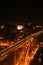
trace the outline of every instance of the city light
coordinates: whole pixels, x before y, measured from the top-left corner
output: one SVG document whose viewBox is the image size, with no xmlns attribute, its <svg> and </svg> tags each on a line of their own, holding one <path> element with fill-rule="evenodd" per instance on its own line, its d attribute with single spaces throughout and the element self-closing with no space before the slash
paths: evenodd
<svg viewBox="0 0 43 65">
<path fill-rule="evenodd" d="M 29 27 L 31 24 L 29 21 L 28 23 Z"/>
<path fill-rule="evenodd" d="M 1 28 L 2 30 L 4 27 L 4 25 L 2 25 Z"/>
<path fill-rule="evenodd" d="M 38 24 L 36 27 L 42 28 L 42 26 L 38 26 Z"/>
<path fill-rule="evenodd" d="M 17 28 L 19 30 L 23 29 L 25 27 L 22 25 L 18 25 Z"/>
<path fill-rule="evenodd" d="M 42 55 L 43 55 L 42 52 L 38 52 L 41 51 L 43 47 L 43 40 L 42 41 L 39 41 L 39 38 L 41 39 L 41 38 L 43 39 L 42 37 L 41 34 L 43 35 L 42 33 L 43 33 L 43 29 L 41 31 L 39 31 L 40 30 L 40 27 L 38 25 L 37 26 L 31 26 L 31 23 L 28 23 L 27 25 L 21 24 L 22 25 L 18 24 L 16 26 L 4 26 L 4 25 L 2 25 L 0 26 L 0 62 L 2 62 L 0 65 L 4 64 L 3 65 L 6 65 L 7 64 L 7 65 L 12 65 L 13 64 L 13 65 L 31 65 L 32 64 L 32 65 L 35 65 L 36 62 L 36 65 L 37 65 L 37 61 L 40 64 L 42 62 L 42 58 L 41 57 L 42 57 Z M 5 61 L 5 59 L 7 59 L 8 58 L 8 61 L 7 60 Z M 10 55 L 10 54 L 12 54 Z M 36 60 L 34 61 L 34 60 Z M 10 61 L 8 62 L 8 61 Z M 40 49 L 41 49 L 41 50 Z M 4 62 L 3 62 L 4 61 Z M 33 64 L 32 63 L 33 63 Z"/>
</svg>

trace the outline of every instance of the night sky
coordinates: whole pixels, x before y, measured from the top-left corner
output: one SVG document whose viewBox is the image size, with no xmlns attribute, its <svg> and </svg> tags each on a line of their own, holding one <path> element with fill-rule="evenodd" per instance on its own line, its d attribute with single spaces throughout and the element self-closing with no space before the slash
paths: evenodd
<svg viewBox="0 0 43 65">
<path fill-rule="evenodd" d="M 31 3 L 14 3 L 16 4 L 11 3 L 13 4 L 9 4 L 6 6 L 2 6 L 0 9 L 0 23 L 8 23 L 6 24 L 10 23 L 10 25 L 13 21 L 13 23 L 20 20 L 21 21 L 28 21 L 34 23 L 41 23 L 42 25 L 43 21 L 43 6 L 38 5 L 34 5 Z"/>
</svg>

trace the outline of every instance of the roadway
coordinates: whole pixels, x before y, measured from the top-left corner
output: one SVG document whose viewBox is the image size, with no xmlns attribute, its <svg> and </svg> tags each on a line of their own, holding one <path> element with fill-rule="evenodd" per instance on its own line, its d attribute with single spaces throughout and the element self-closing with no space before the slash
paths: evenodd
<svg viewBox="0 0 43 65">
<path fill-rule="evenodd" d="M 35 36 L 37 37 L 38 35 L 40 35 L 40 33 L 42 33 L 43 31 L 38 32 L 27 37 L 21 41 L 20 41 L 19 42 L 7 48 L 7 52 L 6 52 L 6 49 L 3 50 L 3 51 L 0 52 L 0 54 L 2 58 L 2 60 L 4 56 L 5 56 L 9 54 L 9 51 L 10 51 L 10 55 L 6 57 L 8 57 L 1 61 L 0 63 L 0 65 L 21 65 L 20 62 L 21 62 L 21 58 L 23 60 L 25 59 L 25 61 L 27 61 L 27 62 L 24 62 L 22 61 L 22 63 L 24 63 L 24 64 L 22 64 L 22 65 L 26 65 L 27 64 L 27 65 L 30 65 L 31 62 L 30 62 L 34 57 L 37 51 L 39 50 L 39 47 L 34 48 L 34 50 L 32 50 L 32 53 L 30 55 L 28 55 L 29 54 L 29 49 L 30 47 L 29 46 L 30 46 L 31 42 L 29 40 L 31 39 L 31 37 L 34 37 Z M 11 53 L 12 50 L 15 49 L 16 52 L 13 52 Z M 24 55 L 22 58 L 22 55 Z M 5 52 L 4 54 L 3 52 Z M 1 53 L 3 53 L 2 55 Z M 28 42 L 28 45 L 27 42 Z M 23 47 L 21 48 L 21 47 Z M 23 48 L 23 50 L 22 49 Z M 16 59 L 16 58 L 18 58 Z M 16 49 L 15 48 L 16 48 Z M 25 56 L 25 57 L 24 56 Z M 24 57 L 24 58 L 23 58 Z M 0 58 L 1 59 L 1 58 Z M 17 62 L 16 62 L 17 61 Z"/>
</svg>

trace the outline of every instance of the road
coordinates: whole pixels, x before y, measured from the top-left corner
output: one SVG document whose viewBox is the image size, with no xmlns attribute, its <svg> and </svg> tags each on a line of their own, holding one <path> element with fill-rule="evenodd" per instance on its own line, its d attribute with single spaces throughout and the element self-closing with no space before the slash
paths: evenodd
<svg viewBox="0 0 43 65">
<path fill-rule="evenodd" d="M 32 61 L 36 53 L 38 51 L 39 48 L 39 46 L 38 47 L 36 43 L 34 44 L 34 42 L 32 43 L 32 41 L 34 37 L 33 37 L 34 35 L 36 36 L 39 35 L 42 31 L 39 32 L 32 35 L 28 37 L 27 37 L 18 43 L 15 44 L 15 48 L 14 45 L 13 46 L 10 46 L 10 48 L 7 49 L 7 50 L 10 49 L 9 51 L 11 52 L 11 50 L 13 51 L 13 49 L 17 48 L 17 50 L 14 52 L 11 53 L 9 56 L 8 55 L 7 58 L 0 62 L 0 65 L 30 65 L 31 61 Z M 6 51 L 6 49 L 3 52 L 5 52 L 5 53 L 1 54 L 2 52 L 0 52 L 1 56 L 3 60 L 3 57 L 4 55 L 6 56 L 8 54 L 10 53 L 7 51 L 7 52 L 5 52 Z M 36 34 L 38 34 L 36 35 Z M 20 47 L 18 48 L 18 47 Z M 11 49 L 11 48 L 13 48 Z M 31 40 L 31 41 L 30 41 Z M 35 46 L 35 47 L 34 46 Z M 0 58 L 1 59 L 1 58 Z"/>
<path fill-rule="evenodd" d="M 43 48 L 40 48 L 35 55 L 34 59 L 31 61 L 30 65 L 43 65 Z M 14 55 L 16 54 L 12 53 L 11 55 L 7 57 L 4 61 L 2 61 L 0 65 L 15 65 L 14 62 Z M 39 62 L 39 58 L 41 58 L 41 62 Z"/>
<path fill-rule="evenodd" d="M 21 65 L 22 62 L 22 65 L 28 65 L 29 64 L 30 65 L 30 61 L 34 58 L 34 56 L 36 53 L 38 49 L 39 48 L 35 49 L 34 48 L 34 52 L 33 50 L 32 52 L 29 57 L 29 53 L 28 55 L 29 51 L 28 53 L 29 49 L 26 48 L 22 50 L 21 48 L 19 49 L 17 50 L 19 51 L 14 52 L 11 54 L 5 59 L 0 63 L 0 65 L 19 65 L 20 64 Z"/>
</svg>

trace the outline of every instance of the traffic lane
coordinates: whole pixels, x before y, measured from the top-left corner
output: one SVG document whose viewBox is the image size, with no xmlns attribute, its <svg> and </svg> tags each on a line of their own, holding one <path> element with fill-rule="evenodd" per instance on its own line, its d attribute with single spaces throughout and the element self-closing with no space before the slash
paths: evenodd
<svg viewBox="0 0 43 65">
<path fill-rule="evenodd" d="M 16 64 L 16 59 L 19 62 L 19 60 L 18 59 L 20 59 L 21 58 L 21 55 L 23 53 L 23 58 L 22 58 L 22 62 L 24 57 L 25 57 L 25 54 L 26 54 L 26 57 L 25 60 L 27 61 L 26 63 L 29 63 L 30 64 L 30 62 L 33 56 L 30 57 L 30 58 L 28 58 L 29 56 L 27 55 L 27 53 L 26 53 L 26 49 L 25 49 L 22 51 L 22 48 L 19 48 L 18 51 L 15 52 L 14 53 L 12 53 L 12 55 L 9 55 L 4 61 L 2 61 L 2 63 L 0 65 L 15 65 Z M 27 60 L 27 58 L 29 59 Z M 21 62 L 21 60 L 20 61 Z M 28 50 L 27 51 L 28 51 Z M 31 54 L 32 55 L 32 54 Z M 22 63 L 23 63 L 23 62 Z M 27 65 L 28 65 L 28 64 Z"/>
<path fill-rule="evenodd" d="M 43 65 L 43 47 L 40 47 L 40 48 L 37 52 L 33 60 L 31 61 L 30 65 Z"/>
<path fill-rule="evenodd" d="M 0 62 L 0 65 L 15 65 L 16 61 L 15 61 L 15 58 L 18 59 L 19 55 L 21 52 L 22 51 L 22 48 L 19 48 L 18 50 L 10 54 L 11 54 L 6 57 L 7 58 L 2 61 L 2 62 Z M 16 57 L 17 57 L 17 58 Z"/>
<path fill-rule="evenodd" d="M 0 65 L 13 65 L 14 59 L 14 52 L 7 57 L 7 58 L 0 62 Z"/>
</svg>

